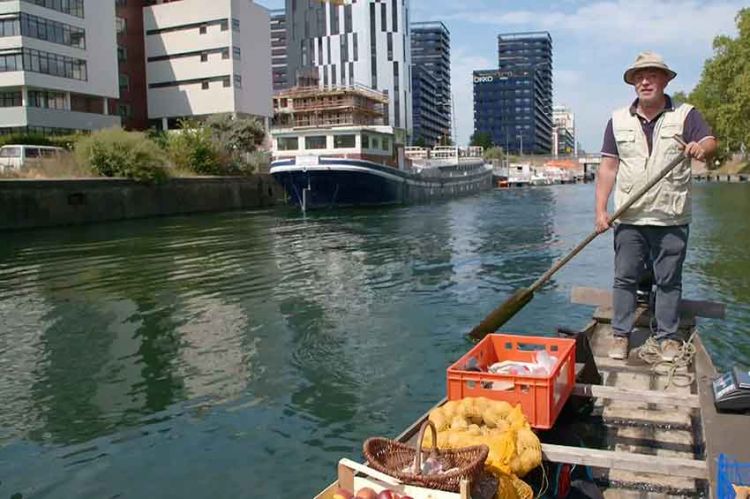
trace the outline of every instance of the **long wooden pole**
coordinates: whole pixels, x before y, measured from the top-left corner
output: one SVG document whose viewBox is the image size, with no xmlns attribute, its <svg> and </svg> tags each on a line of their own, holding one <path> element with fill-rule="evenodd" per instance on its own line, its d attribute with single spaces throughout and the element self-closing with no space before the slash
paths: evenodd
<svg viewBox="0 0 750 499">
<path fill-rule="evenodd" d="M 529 287 L 520 289 L 494 310 L 477 326 L 468 335 L 477 341 L 490 333 L 495 331 L 512 317 L 532 299 L 534 292 L 544 284 L 562 267 L 585 248 L 588 244 L 601 233 L 595 230 L 590 234 L 570 252 L 564 257 L 558 261 Z M 674 159 L 655 176 L 649 180 L 619 208 L 615 212 L 609 219 L 608 224 L 610 225 L 621 216 L 637 201 L 675 168 L 685 160 L 684 152 Z M 672 137 L 684 148 L 686 144 L 679 134 Z"/>
</svg>

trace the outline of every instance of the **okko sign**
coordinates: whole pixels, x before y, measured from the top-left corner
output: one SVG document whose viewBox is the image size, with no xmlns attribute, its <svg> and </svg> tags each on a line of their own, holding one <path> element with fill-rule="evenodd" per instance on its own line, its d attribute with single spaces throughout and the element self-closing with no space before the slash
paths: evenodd
<svg viewBox="0 0 750 499">
<path fill-rule="evenodd" d="M 476 83 L 490 83 L 494 81 L 494 76 L 492 75 L 483 75 L 481 76 L 474 76 L 473 80 L 475 84 Z"/>
</svg>

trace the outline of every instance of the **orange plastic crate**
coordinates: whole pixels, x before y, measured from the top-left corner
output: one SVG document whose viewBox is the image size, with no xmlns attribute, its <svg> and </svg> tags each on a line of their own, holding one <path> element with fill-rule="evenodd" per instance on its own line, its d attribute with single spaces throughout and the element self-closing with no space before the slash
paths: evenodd
<svg viewBox="0 0 750 499">
<path fill-rule="evenodd" d="M 466 397 L 485 397 L 490 399 L 506 401 L 514 405 L 519 404 L 532 427 L 540 429 L 548 429 L 552 427 L 571 393 L 575 383 L 575 340 L 571 339 L 501 334 L 490 334 L 447 369 L 447 396 L 449 400 L 459 400 Z M 494 363 L 508 360 L 526 362 L 534 362 L 535 352 L 542 349 L 547 350 L 548 354 L 558 358 L 550 375 L 517 375 L 470 371 L 464 370 L 471 356 L 476 359 L 478 367 L 484 371 Z"/>
</svg>

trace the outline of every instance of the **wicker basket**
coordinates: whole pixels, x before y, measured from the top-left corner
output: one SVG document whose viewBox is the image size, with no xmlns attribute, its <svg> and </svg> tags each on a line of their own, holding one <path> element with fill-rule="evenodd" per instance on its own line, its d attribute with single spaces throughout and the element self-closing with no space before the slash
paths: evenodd
<svg viewBox="0 0 750 499">
<path fill-rule="evenodd" d="M 419 449 L 415 449 L 397 441 L 376 437 L 366 440 L 363 446 L 363 454 L 372 468 L 398 479 L 403 483 L 413 485 L 452 492 L 458 492 L 460 487 L 460 481 L 465 478 L 474 482 L 482 472 L 489 450 L 486 445 L 474 446 L 457 449 L 447 449 L 441 450 L 437 448 L 437 434 L 435 425 L 427 419 L 420 429 L 417 444 Z M 428 455 L 440 462 L 445 470 L 458 468 L 447 473 L 426 475 L 421 473 L 421 462 L 423 453 L 422 446 L 423 437 L 427 426 L 431 428 L 434 446 Z M 403 471 L 408 468 L 415 472 Z"/>
</svg>

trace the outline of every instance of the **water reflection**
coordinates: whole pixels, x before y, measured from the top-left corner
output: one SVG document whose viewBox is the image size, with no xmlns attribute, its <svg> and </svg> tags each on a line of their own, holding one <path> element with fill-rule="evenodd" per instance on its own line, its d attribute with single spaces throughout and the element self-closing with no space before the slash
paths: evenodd
<svg viewBox="0 0 750 499">
<path fill-rule="evenodd" d="M 548 188 L 507 190 L 436 204 L 384 209 L 323 212 L 303 216 L 294 210 L 199 216 L 17 233 L 0 241 L 0 466 L 0 495 L 33 491 L 41 497 L 231 497 L 253 490 L 258 497 L 308 497 L 332 476 L 339 457 L 359 457 L 362 441 L 370 435 L 394 435 L 445 393 L 445 367 L 469 347 L 463 335 L 515 289 L 528 285 L 590 232 L 592 221 L 592 186 L 557 186 Z M 696 214 L 686 272 L 686 295 L 728 302 L 728 320 L 705 322 L 703 335 L 719 363 L 750 362 L 746 336 L 750 321 L 747 246 L 750 227 L 746 186 L 704 186 L 697 189 Z M 558 325 L 581 328 L 591 316 L 591 308 L 569 304 L 568 295 L 573 284 L 608 288 L 612 281 L 612 241 L 610 232 L 598 238 L 563 270 L 503 329 L 548 334 Z M 281 461 L 300 463 L 293 484 L 279 467 Z"/>
<path fill-rule="evenodd" d="M 697 189 L 695 203 L 699 208 L 695 216 L 691 232 L 691 241 L 686 266 L 688 270 L 688 281 L 701 297 L 727 303 L 727 319 L 707 321 L 701 329 L 702 338 L 712 353 L 719 368 L 726 369 L 737 363 L 750 366 L 750 298 L 750 258 L 747 253 L 750 246 L 750 220 L 747 216 L 750 211 L 750 193 L 746 185 L 736 184 L 715 185 L 709 184 Z"/>
</svg>

